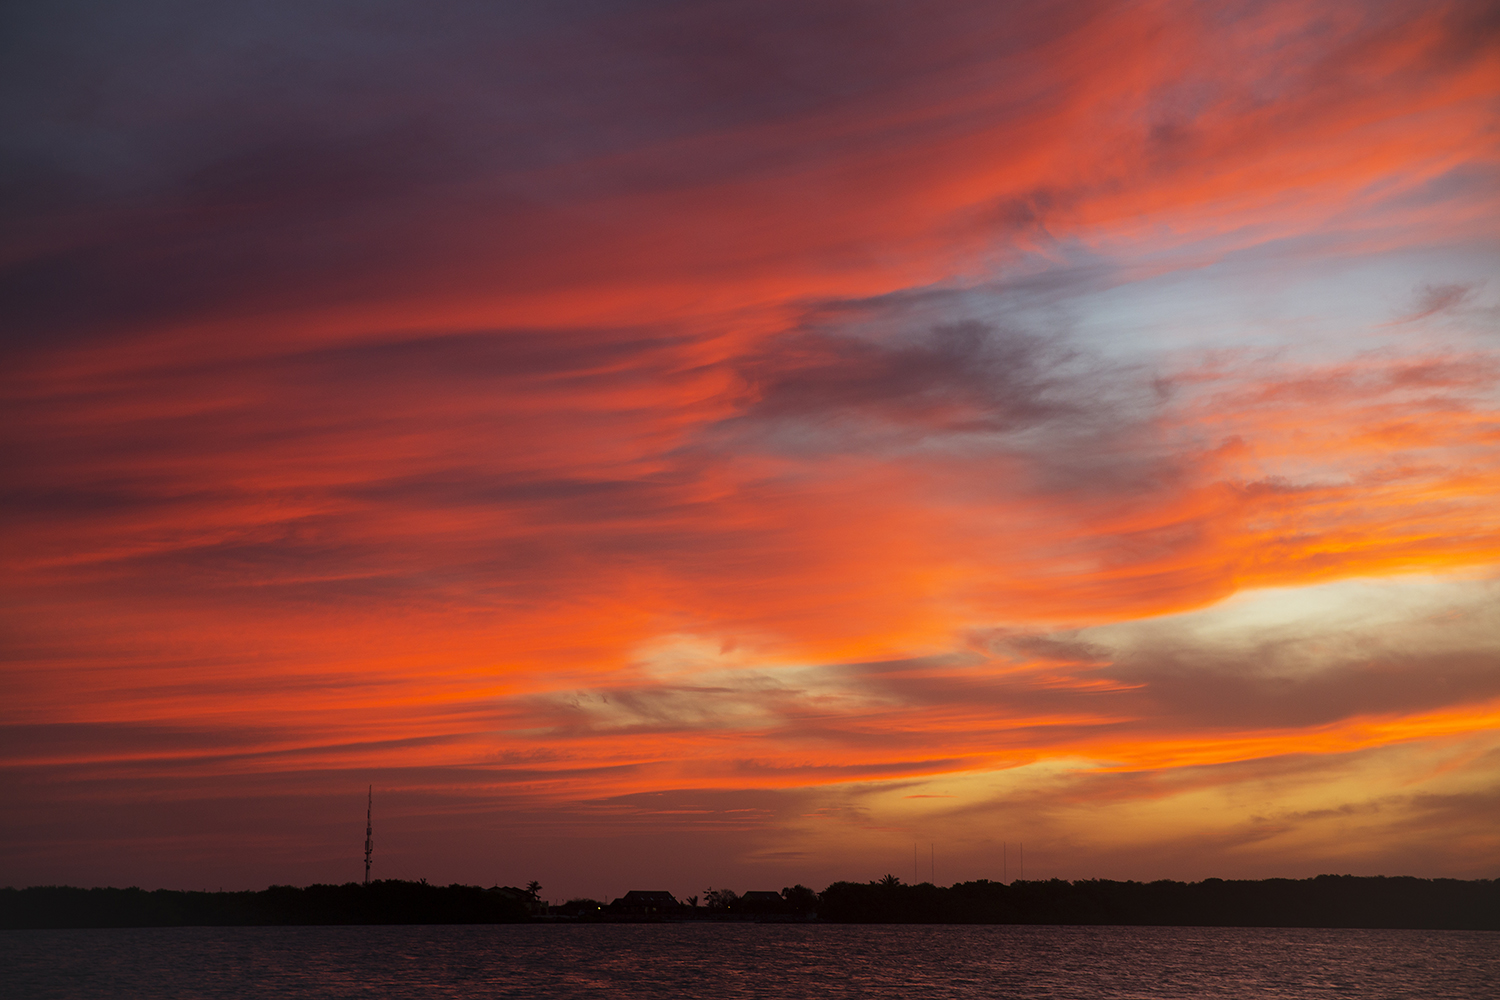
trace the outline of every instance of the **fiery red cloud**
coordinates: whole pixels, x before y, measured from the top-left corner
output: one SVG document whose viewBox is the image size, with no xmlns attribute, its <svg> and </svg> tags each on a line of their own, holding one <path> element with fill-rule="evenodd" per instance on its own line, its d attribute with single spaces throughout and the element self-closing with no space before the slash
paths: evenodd
<svg viewBox="0 0 1500 1000">
<path fill-rule="evenodd" d="M 1361 872 L 1492 875 L 1499 784 L 1500 350 L 1496 348 L 1500 58 L 1494 15 L 1483 3 L 947 4 L 934 11 L 865 2 L 584 5 L 210 10 L 164 2 L 131 16 L 96 4 L 7 11 L 3 404 L 6 856 L 0 881 L 243 885 L 356 877 L 363 788 L 376 784 L 380 875 L 542 881 L 558 893 L 900 874 L 911 841 L 939 843 L 948 879 L 992 876 L 997 844 L 1026 839 L 1036 874 L 1134 877 Z"/>
</svg>

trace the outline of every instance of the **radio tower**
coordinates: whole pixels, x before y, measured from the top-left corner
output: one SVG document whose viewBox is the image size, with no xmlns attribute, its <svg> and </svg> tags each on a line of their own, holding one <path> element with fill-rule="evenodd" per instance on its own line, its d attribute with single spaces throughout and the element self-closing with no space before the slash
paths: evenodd
<svg viewBox="0 0 1500 1000">
<path fill-rule="evenodd" d="M 366 838 L 364 846 L 364 857 L 365 871 L 364 884 L 368 886 L 370 873 L 373 845 L 371 819 L 373 796 L 373 786 L 371 785 L 368 792 L 367 805 L 367 817 Z"/>
</svg>

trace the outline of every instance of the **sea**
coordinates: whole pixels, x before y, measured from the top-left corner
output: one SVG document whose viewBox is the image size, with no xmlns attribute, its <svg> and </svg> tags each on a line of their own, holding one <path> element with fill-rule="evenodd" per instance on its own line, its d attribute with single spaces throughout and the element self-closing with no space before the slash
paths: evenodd
<svg viewBox="0 0 1500 1000">
<path fill-rule="evenodd" d="M 0 931 L 0 996 L 25 1000 L 107 998 L 487 998 L 507 997 L 848 998 L 1254 998 L 1500 998 L 1500 932 L 1397 930 L 1142 927 L 742 924 L 705 922 L 660 924 L 223 927 Z"/>
</svg>

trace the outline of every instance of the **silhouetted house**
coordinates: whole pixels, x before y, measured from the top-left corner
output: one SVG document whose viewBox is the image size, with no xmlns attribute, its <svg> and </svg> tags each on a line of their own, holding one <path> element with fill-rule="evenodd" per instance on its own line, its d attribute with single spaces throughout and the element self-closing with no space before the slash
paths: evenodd
<svg viewBox="0 0 1500 1000">
<path fill-rule="evenodd" d="M 674 914 L 683 909 L 683 905 L 677 901 L 671 893 L 666 891 L 653 891 L 631 890 L 622 897 L 615 899 L 607 909 L 610 914 L 629 916 L 660 916 Z"/>
</svg>

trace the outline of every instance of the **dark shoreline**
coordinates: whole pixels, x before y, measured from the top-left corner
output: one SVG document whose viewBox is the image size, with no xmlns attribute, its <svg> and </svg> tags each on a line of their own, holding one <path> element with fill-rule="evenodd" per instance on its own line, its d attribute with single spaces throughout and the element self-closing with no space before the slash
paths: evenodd
<svg viewBox="0 0 1500 1000">
<path fill-rule="evenodd" d="M 1312 879 L 1141 883 L 1097 880 L 998 883 L 980 880 L 947 887 L 889 881 L 863 883 L 835 882 L 817 896 L 816 910 L 769 905 L 717 908 L 679 906 L 648 915 L 529 904 L 508 890 L 387 880 L 361 885 L 274 886 L 262 891 L 228 892 L 56 887 L 0 888 L 0 929 L 48 929 L 108 927 L 659 922 L 724 921 L 862 923 L 1273 927 L 1500 930 L 1500 881 L 1322 875 Z"/>
</svg>

